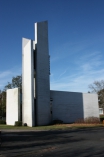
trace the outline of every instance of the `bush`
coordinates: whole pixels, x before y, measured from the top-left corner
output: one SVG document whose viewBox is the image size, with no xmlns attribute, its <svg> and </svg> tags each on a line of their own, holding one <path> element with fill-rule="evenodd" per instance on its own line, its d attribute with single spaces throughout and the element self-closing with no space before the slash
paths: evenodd
<svg viewBox="0 0 104 157">
<path fill-rule="evenodd" d="M 90 124 L 99 124 L 100 123 L 100 119 L 97 117 L 87 117 L 89 118 L 85 118 L 84 122 Z"/>
<path fill-rule="evenodd" d="M 100 119 L 97 117 L 88 117 L 84 119 L 79 119 L 74 123 L 85 124 L 99 124 L 100 123 Z"/>
<path fill-rule="evenodd" d="M 63 124 L 63 121 L 61 120 L 56 119 L 58 120 L 53 120 L 53 124 Z"/>
<path fill-rule="evenodd" d="M 99 118 L 104 118 L 104 114 L 99 116 L 101 117 Z"/>
<path fill-rule="evenodd" d="M 22 126 L 22 121 L 15 121 L 15 126 Z"/>
<path fill-rule="evenodd" d="M 104 114 L 102 115 L 100 115 L 100 122 L 103 123 L 104 119 Z"/>
<path fill-rule="evenodd" d="M 0 120 L 0 124 L 6 124 L 6 121 L 4 120 Z"/>
<path fill-rule="evenodd" d="M 104 118 L 100 118 L 100 122 L 103 122 Z"/>
<path fill-rule="evenodd" d="M 24 123 L 24 126 L 27 126 L 27 123 Z"/>
</svg>

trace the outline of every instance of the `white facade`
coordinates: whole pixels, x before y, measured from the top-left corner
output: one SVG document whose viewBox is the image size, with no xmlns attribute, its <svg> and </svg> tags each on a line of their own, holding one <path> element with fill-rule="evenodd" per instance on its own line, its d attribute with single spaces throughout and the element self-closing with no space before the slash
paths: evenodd
<svg viewBox="0 0 104 157">
<path fill-rule="evenodd" d="M 6 95 L 6 102 L 7 100 L 6 105 L 6 124 L 9 125 L 14 125 L 15 123 L 15 121 L 20 121 L 20 116 L 21 118 L 20 113 L 21 115 L 20 106 L 20 89 L 19 88 L 15 88 L 13 89 L 8 89 Z"/>
</svg>

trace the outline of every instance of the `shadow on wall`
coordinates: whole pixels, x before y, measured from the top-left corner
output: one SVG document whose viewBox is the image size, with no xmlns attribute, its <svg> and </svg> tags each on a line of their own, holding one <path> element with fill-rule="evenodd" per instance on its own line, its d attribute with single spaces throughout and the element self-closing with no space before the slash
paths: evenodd
<svg viewBox="0 0 104 157">
<path fill-rule="evenodd" d="M 54 120 L 58 119 L 63 121 L 63 123 L 72 123 L 78 120 L 79 119 L 84 119 L 84 115 L 83 102 L 83 94 L 81 93 L 72 92 L 56 91 L 50 91 L 50 94 L 52 101 L 53 99 L 52 104 L 52 119 Z"/>
</svg>

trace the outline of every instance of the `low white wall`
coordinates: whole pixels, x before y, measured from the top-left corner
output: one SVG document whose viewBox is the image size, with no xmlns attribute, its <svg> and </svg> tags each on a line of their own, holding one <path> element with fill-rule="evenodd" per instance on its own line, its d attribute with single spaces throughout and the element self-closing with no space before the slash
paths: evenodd
<svg viewBox="0 0 104 157">
<path fill-rule="evenodd" d="M 99 117 L 98 102 L 98 98 L 96 94 L 88 94 L 73 92 L 56 91 L 50 91 L 51 99 L 53 100 L 52 103 L 52 119 L 54 120 L 58 119 L 63 121 L 65 123 L 71 123 L 77 121 L 79 119 L 84 119 L 84 118 L 93 116 L 95 117 Z"/>
<path fill-rule="evenodd" d="M 84 118 L 93 116 L 94 117 L 99 117 L 99 112 L 98 99 L 98 95 L 97 94 L 89 93 L 83 93 L 83 102 L 84 114 Z"/>
<path fill-rule="evenodd" d="M 6 95 L 6 124 L 9 125 L 13 125 L 16 123 L 14 122 L 20 120 L 20 89 L 19 88 L 15 88 L 13 89 L 8 89 Z"/>
</svg>

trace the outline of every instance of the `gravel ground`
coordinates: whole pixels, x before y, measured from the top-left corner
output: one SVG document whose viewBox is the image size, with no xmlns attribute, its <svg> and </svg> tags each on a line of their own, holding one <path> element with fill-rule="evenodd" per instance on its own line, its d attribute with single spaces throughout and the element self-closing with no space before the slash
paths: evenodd
<svg viewBox="0 0 104 157">
<path fill-rule="evenodd" d="M 2 133 L 2 145 L 0 148 L 0 157 L 23 157 L 43 157 L 41 156 L 48 157 L 104 157 L 104 128 L 87 128 L 85 129 L 70 129 L 66 131 L 58 130 L 60 131 L 25 131 L 3 130 Z"/>
</svg>

